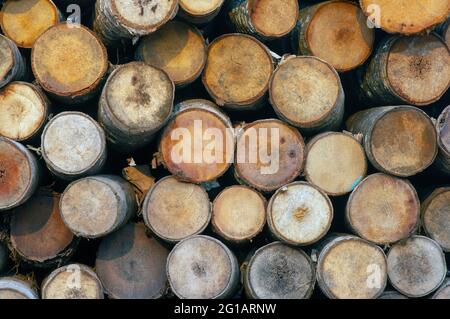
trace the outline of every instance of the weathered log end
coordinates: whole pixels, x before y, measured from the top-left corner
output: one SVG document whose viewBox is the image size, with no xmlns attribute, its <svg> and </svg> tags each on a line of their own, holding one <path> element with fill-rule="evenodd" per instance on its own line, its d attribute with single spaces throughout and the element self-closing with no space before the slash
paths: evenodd
<svg viewBox="0 0 450 319">
<path fill-rule="evenodd" d="M 20 279 L 16 277 L 4 277 L 0 279 L 0 300 L 5 299 L 39 299 L 36 289 L 27 281 Z"/>
<path fill-rule="evenodd" d="M 15 43 L 8 38 L 0 34 L 0 88 L 6 85 L 10 82 L 16 80 L 16 81 L 23 80 L 26 74 L 26 68 L 25 61 L 23 57 Z"/>
<path fill-rule="evenodd" d="M 220 10 L 225 0 L 200 0 L 202 1 L 194 0 L 179 0 L 180 10 L 178 13 L 179 16 L 185 20 L 191 23 L 203 25 L 211 21 L 216 17 Z"/>
<path fill-rule="evenodd" d="M 445 174 L 450 175 L 450 105 L 442 111 L 436 122 L 436 128 L 438 136 L 438 140 L 437 142 L 439 150 L 436 160 L 434 164 L 437 169 Z"/>
<path fill-rule="evenodd" d="M 447 278 L 442 285 L 438 290 L 433 296 L 432 298 L 435 299 L 450 299 L 450 278 Z"/>
</svg>

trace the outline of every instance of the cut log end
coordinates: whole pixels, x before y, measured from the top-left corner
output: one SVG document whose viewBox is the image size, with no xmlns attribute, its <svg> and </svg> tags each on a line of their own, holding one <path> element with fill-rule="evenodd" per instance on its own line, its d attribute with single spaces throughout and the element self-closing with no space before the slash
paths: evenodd
<svg viewBox="0 0 450 319">
<path fill-rule="evenodd" d="M 36 291 L 29 282 L 19 279 L 15 277 L 4 277 L 0 279 L 0 300 L 7 299 L 39 299 L 38 295 Z"/>
<path fill-rule="evenodd" d="M 15 58 L 15 54 L 12 47 L 11 46 L 12 42 L 7 38 L 2 35 L 0 35 L 0 84 L 3 84 L 3 81 L 6 81 L 9 75 L 12 70 L 15 63 L 16 63 Z"/>
<path fill-rule="evenodd" d="M 224 0 L 179 0 L 179 4 L 182 10 L 183 10 L 190 15 L 196 17 L 203 17 L 210 14 L 214 12 L 220 8 L 224 2 Z"/>
<path fill-rule="evenodd" d="M 442 285 L 438 290 L 433 296 L 432 298 L 435 299 L 446 299 L 446 300 L 450 299 L 450 278 L 447 278 Z"/>
<path fill-rule="evenodd" d="M 425 201 L 422 206 L 422 221 L 425 232 L 441 246 L 444 251 L 450 252 L 450 234 L 447 229 L 450 229 L 450 215 L 448 209 L 450 206 L 450 187 L 443 187 L 435 190 Z"/>
</svg>

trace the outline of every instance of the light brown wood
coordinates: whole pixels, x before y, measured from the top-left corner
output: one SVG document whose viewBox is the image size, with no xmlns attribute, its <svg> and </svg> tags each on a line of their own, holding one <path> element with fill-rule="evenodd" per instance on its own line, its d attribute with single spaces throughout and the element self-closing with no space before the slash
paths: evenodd
<svg viewBox="0 0 450 319">
<path fill-rule="evenodd" d="M 432 298 L 435 299 L 450 299 L 450 278 L 447 278 L 438 290 L 433 296 Z"/>
<path fill-rule="evenodd" d="M 26 63 L 24 58 L 20 52 L 17 46 L 8 38 L 0 34 L 0 88 L 5 86 L 10 82 L 16 80 L 16 81 L 23 80 L 26 75 Z"/>
<path fill-rule="evenodd" d="M 181 17 L 185 20 L 191 23 L 203 25 L 207 23 L 212 21 L 218 14 L 225 0 L 179 0 L 180 10 L 178 14 Z"/>
<path fill-rule="evenodd" d="M 0 300 L 7 299 L 39 299 L 38 295 L 35 288 L 33 288 L 29 282 L 15 277 L 2 277 L 0 280 Z"/>
</svg>

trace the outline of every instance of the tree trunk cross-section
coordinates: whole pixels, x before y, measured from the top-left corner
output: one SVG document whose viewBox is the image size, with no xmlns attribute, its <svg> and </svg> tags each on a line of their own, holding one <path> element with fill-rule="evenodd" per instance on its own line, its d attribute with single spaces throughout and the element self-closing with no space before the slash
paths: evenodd
<svg viewBox="0 0 450 319">
<path fill-rule="evenodd" d="M 16 45 L 8 38 L 0 34 L 0 89 L 6 85 L 10 82 L 15 80 L 18 81 L 23 80 L 26 74 L 26 62 L 24 58 Z"/>
<path fill-rule="evenodd" d="M 187 21 L 194 24 L 203 25 L 213 20 L 217 16 L 225 1 L 226 0 L 179 0 L 180 12 L 179 10 L 178 16 Z"/>
<path fill-rule="evenodd" d="M 24 280 L 14 277 L 2 277 L 0 280 L 0 300 L 5 299 L 39 299 L 36 289 L 32 287 L 30 283 Z"/>
<path fill-rule="evenodd" d="M 432 298 L 435 299 L 446 299 L 446 300 L 450 299 L 450 278 L 447 278 L 442 285 L 438 290 L 433 296 Z"/>
<path fill-rule="evenodd" d="M 442 111 L 436 122 L 436 128 L 438 136 L 438 140 L 437 142 L 439 150 L 436 160 L 434 164 L 437 169 L 445 174 L 450 175 L 450 105 Z"/>
</svg>

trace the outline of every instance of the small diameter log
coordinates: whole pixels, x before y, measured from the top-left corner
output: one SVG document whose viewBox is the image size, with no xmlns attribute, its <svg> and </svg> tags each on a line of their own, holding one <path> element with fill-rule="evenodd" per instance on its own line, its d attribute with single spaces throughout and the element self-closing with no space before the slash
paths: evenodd
<svg viewBox="0 0 450 319">
<path fill-rule="evenodd" d="M 390 282 L 395 289 L 406 296 L 416 298 L 425 296 L 436 290 L 443 282 L 445 278 L 447 270 L 444 253 L 438 244 L 433 240 L 423 236 L 413 236 L 394 245 L 387 254 L 388 275 Z"/>
<path fill-rule="evenodd" d="M 235 185 L 227 188 L 220 193 L 215 199 L 213 203 L 213 213 L 211 221 L 214 232 L 227 241 L 231 243 L 241 244 L 250 242 L 262 231 L 266 221 L 266 200 L 260 193 L 246 186 Z"/>
<path fill-rule="evenodd" d="M 306 180 L 319 188 L 329 195 L 338 196 L 351 192 L 366 175 L 367 169 L 367 163 L 364 148 L 355 138 L 348 134 L 335 132 L 329 132 L 318 135 L 308 142 L 305 169 Z"/>
<path fill-rule="evenodd" d="M 116 230 L 125 224 L 137 210 L 137 205 L 135 193 L 131 185 L 121 177 L 110 175 L 97 175 L 83 178 L 71 183 L 65 190 L 61 197 L 60 204 L 60 210 L 63 221 L 72 232 L 78 236 L 89 238 L 96 238 L 104 236 Z"/>
<path fill-rule="evenodd" d="M 165 71 L 175 83 L 177 87 L 183 87 L 195 81 L 200 75 L 206 63 L 206 44 L 203 36 L 198 29 L 185 23 L 178 21 L 170 21 L 157 31 L 151 34 L 142 38 L 136 51 L 136 59 L 147 63 Z"/>
<path fill-rule="evenodd" d="M 263 192 L 271 192 L 293 181 L 302 171 L 304 164 L 305 150 L 305 146 L 303 138 L 296 128 L 287 125 L 278 119 L 267 119 L 256 121 L 245 126 L 237 137 L 237 149 L 235 162 L 234 166 L 235 170 L 235 176 L 238 181 Z"/>
<path fill-rule="evenodd" d="M 198 235 L 187 238 L 176 245 L 169 255 L 167 262 L 167 274 L 172 291 L 176 296 L 182 299 L 222 299 L 231 298 L 238 287 L 240 270 L 236 258 L 233 254 L 225 245 L 218 240 L 208 236 Z"/>
<path fill-rule="evenodd" d="M 38 186 L 40 172 L 37 159 L 30 151 L 21 144 L 4 137 L 0 137 L 0 212 L 11 209 L 20 205 L 30 198 L 36 190 Z"/>
<path fill-rule="evenodd" d="M 3 33 L 20 47 L 25 48 L 31 48 L 38 37 L 49 28 L 57 24 L 62 20 L 62 16 L 55 4 L 50 0 L 23 0 L 17 1 L 13 0 L 9 0 L 4 3 L 0 13 L 0 25 Z"/>
<path fill-rule="evenodd" d="M 439 149 L 434 166 L 441 172 L 447 175 L 450 175 L 450 106 L 447 106 L 443 111 L 438 118 L 436 122 L 436 128 L 438 136 L 437 141 L 438 149 Z"/>
<path fill-rule="evenodd" d="M 9 253 L 7 248 L 5 244 L 4 243 L 0 241 L 0 274 L 5 270 L 8 263 L 8 257 Z"/>
<path fill-rule="evenodd" d="M 159 159 L 166 168 L 175 176 L 179 179 L 188 182 L 199 183 L 211 181 L 215 180 L 226 172 L 233 161 L 234 155 L 235 141 L 234 130 L 229 118 L 223 113 L 218 108 L 214 103 L 206 100 L 190 100 L 180 103 L 175 107 L 177 111 L 162 133 L 162 137 L 159 146 Z"/>
<path fill-rule="evenodd" d="M 428 236 L 436 241 L 442 248 L 446 252 L 450 252 L 450 213 L 449 209 L 450 205 L 450 187 L 442 187 L 435 190 L 426 198 L 422 205 L 421 210 L 422 225 L 425 232 Z"/>
<path fill-rule="evenodd" d="M 104 299 L 103 287 L 96 273 L 90 267 L 80 264 L 70 264 L 65 266 L 58 268 L 49 274 L 43 281 L 41 289 L 42 299 Z"/>
<path fill-rule="evenodd" d="M 316 279 L 315 272 L 315 267 L 308 255 L 301 250 L 290 247 L 279 242 L 274 242 L 258 249 L 248 263 L 244 277 L 244 285 L 247 296 L 253 299 L 308 299 L 312 295 Z"/>
<path fill-rule="evenodd" d="M 178 13 L 179 17 L 188 22 L 199 25 L 204 25 L 212 21 L 218 14 L 223 5 L 225 0 L 179 0 L 180 9 Z"/>
<path fill-rule="evenodd" d="M 438 290 L 433 296 L 432 298 L 435 299 L 450 299 L 450 278 L 447 278 Z"/>
<path fill-rule="evenodd" d="M 100 37 L 106 45 L 111 46 L 118 44 L 121 39 L 131 39 L 149 34 L 157 30 L 168 21 L 174 17 L 178 10 L 178 0 L 172 0 L 136 1 L 110 0 L 98 0 L 95 6 L 95 18 L 93 24 L 93 29 Z"/>
<path fill-rule="evenodd" d="M 344 91 L 338 74 L 334 68 L 326 62 L 315 57 L 296 56 L 290 56 L 281 62 L 273 74 L 271 79 L 269 88 L 270 102 L 278 116 L 290 124 L 295 126 L 305 133 L 316 133 L 322 131 L 335 130 L 339 129 L 343 119 L 344 111 Z"/>
<path fill-rule="evenodd" d="M 424 170 L 432 164 L 437 154 L 437 135 L 433 123 L 426 113 L 417 108 L 409 106 L 390 106 L 386 107 L 378 107 L 359 112 L 350 117 L 347 121 L 347 129 L 355 134 L 359 133 L 363 134 L 363 143 L 368 159 L 377 170 L 393 175 L 401 177 L 407 177 L 412 176 Z"/>
<path fill-rule="evenodd" d="M 409 105 L 425 106 L 437 101 L 441 98 L 450 86 L 450 50 L 441 38 L 434 34 L 429 35 L 405 36 L 393 36 L 385 38 L 378 47 L 372 59 L 368 64 L 360 79 L 361 100 L 366 104 L 381 105 L 410 104 Z"/>
<path fill-rule="evenodd" d="M 299 22 L 295 31 L 292 35 L 292 39 L 294 51 L 302 55 L 311 55 L 316 56 L 328 62 L 339 72 L 345 72 L 356 68 L 364 63 L 369 57 L 372 51 L 375 36 L 374 29 L 367 26 L 365 16 L 357 4 L 349 1 L 327 1 L 300 10 Z"/>
<path fill-rule="evenodd" d="M 327 195 L 314 186 L 304 182 L 294 182 L 279 189 L 272 197 L 269 202 L 267 210 L 267 221 L 271 234 L 277 239 L 290 245 L 299 246 L 303 246 L 312 244 L 318 241 L 327 233 L 330 228 L 333 217 L 333 207 L 331 202 Z"/>
<path fill-rule="evenodd" d="M 383 293 L 387 283 L 387 269 L 386 256 L 381 248 L 362 239 L 355 236 L 347 235 L 342 235 L 333 239 L 326 244 L 321 251 L 318 259 L 317 268 L 317 281 L 323 293 L 328 297 L 332 299 L 375 299 Z"/>
<path fill-rule="evenodd" d="M 408 299 L 407 297 L 403 295 L 396 291 L 386 291 L 377 299 Z"/>
<path fill-rule="evenodd" d="M 95 174 L 101 170 L 106 160 L 106 144 L 105 133 L 98 123 L 89 116 L 80 112 L 62 112 L 50 120 L 45 127 L 41 139 L 42 155 L 46 163 L 49 170 L 58 177 L 64 180 L 73 180 L 83 176 Z"/>
<path fill-rule="evenodd" d="M 131 151 L 144 146 L 152 140 L 155 134 L 167 121 L 172 112 L 174 96 L 174 84 L 164 71 L 141 62 L 132 62 L 120 66 L 111 73 L 103 89 L 99 104 L 98 120 L 105 131 L 107 140 L 117 149 L 123 151 Z"/>
<path fill-rule="evenodd" d="M 367 177 L 357 186 L 349 197 L 346 209 L 346 220 L 352 230 L 358 235 L 370 241 L 381 245 L 390 244 L 406 238 L 412 234 L 417 230 L 420 219 L 420 203 L 415 189 L 409 181 L 380 173 L 376 173 Z"/>
<path fill-rule="evenodd" d="M 15 43 L 6 37 L 0 34 L 0 88 L 5 86 L 10 82 L 16 80 L 16 81 L 23 80 L 26 75 L 26 62 L 24 58 Z"/>
<path fill-rule="evenodd" d="M 82 103 L 96 95 L 101 88 L 101 84 L 105 76 L 108 69 L 108 61 L 106 49 L 99 39 L 87 28 L 83 26 L 75 24 L 62 23 L 52 27 L 43 33 L 34 43 L 31 56 L 31 63 L 33 72 L 36 79 L 40 86 L 52 96 L 65 104 Z"/>
<path fill-rule="evenodd" d="M 36 137 L 40 136 L 49 114 L 50 102 L 38 86 L 24 82 L 12 82 L 0 90 L 0 109 L 2 110 L 0 114 L 0 135 L 4 136 L 17 141 L 26 141 Z"/>
<path fill-rule="evenodd" d="M 208 224 L 211 218 L 211 204 L 209 200 L 208 195 L 203 187 L 199 185 L 178 181 L 175 177 L 169 176 L 159 181 L 152 187 L 146 195 L 143 203 L 142 210 L 143 217 L 146 225 L 156 236 L 170 243 L 176 243 L 187 237 L 198 234 L 204 231 Z"/>
<path fill-rule="evenodd" d="M 42 189 L 40 190 L 24 204 L 14 209 L 11 217 L 10 226 L 10 240 L 11 246 L 20 258 L 24 261 L 36 267 L 50 267 L 61 264 L 70 258 L 73 254 L 78 243 L 78 239 L 73 234 L 66 226 L 61 218 L 59 206 L 60 194 L 50 192 Z"/>
<path fill-rule="evenodd" d="M 223 106 L 231 109 L 242 110 L 254 109 L 260 107 L 264 101 L 267 94 L 269 83 L 274 67 L 271 55 L 268 49 L 260 42 L 251 36 L 240 34 L 226 34 L 215 39 L 208 47 L 207 63 L 202 78 L 203 84 L 210 95 L 219 106 Z"/>
<path fill-rule="evenodd" d="M 299 5 L 297 0 L 233 0 L 229 1 L 228 16 L 235 31 L 241 33 L 246 33 L 264 40 L 271 40 L 282 37 L 290 33 L 296 25 L 299 14 Z"/>
<path fill-rule="evenodd" d="M 169 251 L 156 240 L 147 236 L 145 226 L 141 223 L 137 224 L 129 223 L 128 224 L 102 240 L 97 253 L 96 266 L 96 270 L 99 277 L 108 296 L 115 299 L 152 299 L 159 298 L 165 295 L 168 288 L 166 269 L 166 262 Z"/>
<path fill-rule="evenodd" d="M 386 0 L 360 0 L 360 5 L 364 13 L 377 27 L 381 27 L 385 31 L 391 33 L 400 33 L 408 35 L 421 32 L 431 28 L 445 20 L 449 14 L 450 10 L 450 0 L 398 0 L 394 1 Z"/>
<path fill-rule="evenodd" d="M 0 300 L 5 299 L 39 299 L 36 289 L 33 288 L 30 283 L 24 280 L 14 277 L 4 277 L 0 279 Z"/>
</svg>

